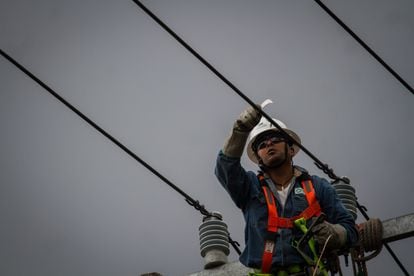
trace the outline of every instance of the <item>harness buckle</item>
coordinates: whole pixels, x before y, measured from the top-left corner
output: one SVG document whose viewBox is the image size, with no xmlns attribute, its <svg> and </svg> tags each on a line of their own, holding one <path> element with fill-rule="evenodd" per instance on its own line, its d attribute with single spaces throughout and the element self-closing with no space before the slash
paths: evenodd
<svg viewBox="0 0 414 276">
<path fill-rule="evenodd" d="M 273 253 L 275 244 L 275 242 L 271 240 L 266 240 L 264 250 L 265 253 Z"/>
</svg>

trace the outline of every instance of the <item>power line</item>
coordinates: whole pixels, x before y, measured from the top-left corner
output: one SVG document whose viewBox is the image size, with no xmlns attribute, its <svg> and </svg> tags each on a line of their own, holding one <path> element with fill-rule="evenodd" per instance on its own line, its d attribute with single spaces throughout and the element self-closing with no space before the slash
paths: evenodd
<svg viewBox="0 0 414 276">
<path fill-rule="evenodd" d="M 146 7 L 138 0 L 132 0 L 166 31 L 172 36 L 184 47 L 190 52 L 201 62 L 207 67 L 218 77 L 224 82 L 242 98 L 250 105 L 253 107 L 263 116 L 270 122 L 281 132 L 293 143 L 295 144 L 304 152 L 315 161 L 316 165 L 322 170 L 331 178 L 336 180 L 340 180 L 344 181 L 348 183 L 350 180 L 339 178 L 327 164 L 321 161 L 305 147 L 294 139 L 266 113 L 262 110 L 256 106 L 256 104 L 223 75 L 213 66 L 188 44 Z"/>
<path fill-rule="evenodd" d="M 344 29 L 368 52 L 388 71 L 405 87 L 412 93 L 414 94 L 414 89 L 396 72 L 379 56 L 360 38 L 340 19 L 325 5 L 319 0 L 313 0 L 329 15 Z"/>
<path fill-rule="evenodd" d="M 334 174 L 333 169 L 329 168 L 328 164 L 322 162 L 314 155 L 301 144 L 294 139 L 281 127 L 266 113 L 262 110 L 256 106 L 254 102 L 237 88 L 234 84 L 225 77 L 212 65 L 205 59 L 170 28 L 159 18 L 153 13 L 144 5 L 138 0 L 131 0 L 138 6 L 149 16 L 156 22 L 175 39 L 185 48 L 192 54 L 202 63 L 208 68 L 219 78 L 224 82 L 237 94 L 242 98 L 251 106 L 255 109 L 270 122 L 292 142 L 300 148 L 310 157 L 315 161 L 315 165 L 325 173 L 332 179 L 339 180 L 349 183 L 349 179 L 345 178 L 340 178 Z M 388 245 L 389 244 L 383 243 L 393 258 L 403 271 L 407 275 L 409 275 L 407 271 L 402 264 L 398 258 L 392 250 Z M 364 216 L 368 220 L 369 218 L 366 212 L 367 211 L 366 207 L 361 205 L 357 201 L 357 206 L 359 210 Z"/>
<path fill-rule="evenodd" d="M 107 132 L 92 120 L 85 115 L 81 111 L 71 104 L 56 92 L 14 59 L 1 49 L 0 50 L 0 54 L 6 59 L 14 65 L 38 84 L 52 95 L 59 101 L 75 113 L 90 125 L 103 135 L 120 148 L 131 157 L 142 165 L 150 171 L 178 193 L 184 197 L 186 202 L 200 212 L 203 216 L 214 216 L 214 214 L 210 212 L 205 209 L 204 205 L 201 205 L 199 201 L 194 199 L 174 184 L 150 165 L 147 163 L 118 140 Z M 238 242 L 231 239 L 230 233 L 228 237 L 230 243 L 234 248 L 239 255 L 242 253 L 238 247 Z"/>
</svg>

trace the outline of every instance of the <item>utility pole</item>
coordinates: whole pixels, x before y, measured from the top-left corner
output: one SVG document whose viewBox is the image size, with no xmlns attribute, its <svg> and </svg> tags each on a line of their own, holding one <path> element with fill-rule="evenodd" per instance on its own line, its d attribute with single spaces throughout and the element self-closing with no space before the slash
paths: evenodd
<svg viewBox="0 0 414 276">
<path fill-rule="evenodd" d="M 382 244 L 413 237 L 414 235 L 414 213 L 409 214 L 381 221 L 377 219 L 372 219 L 364 223 L 358 224 L 358 228 L 365 229 L 360 245 L 365 252 L 375 250 L 377 251 L 367 257 L 363 257 L 365 262 L 377 256 L 381 250 Z M 254 272 L 250 269 L 245 267 L 238 262 L 233 262 L 231 263 L 227 263 L 214 268 L 202 270 L 202 271 L 190 274 L 187 276 L 213 276 L 236 275 L 248 275 L 249 272 Z M 373 247 L 379 247 L 376 249 Z"/>
</svg>

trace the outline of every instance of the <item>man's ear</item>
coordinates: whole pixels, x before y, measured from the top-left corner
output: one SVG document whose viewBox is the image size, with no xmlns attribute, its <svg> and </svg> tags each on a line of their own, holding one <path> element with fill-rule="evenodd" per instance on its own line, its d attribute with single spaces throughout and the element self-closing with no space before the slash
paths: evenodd
<svg viewBox="0 0 414 276">
<path fill-rule="evenodd" d="M 295 150 L 292 144 L 290 147 L 289 145 L 289 149 L 291 156 L 293 156 L 295 152 Z"/>
</svg>

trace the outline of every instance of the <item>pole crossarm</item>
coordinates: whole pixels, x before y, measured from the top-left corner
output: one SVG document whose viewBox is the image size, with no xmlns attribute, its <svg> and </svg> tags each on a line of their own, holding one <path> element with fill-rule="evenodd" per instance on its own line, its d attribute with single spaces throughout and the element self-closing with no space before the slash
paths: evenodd
<svg viewBox="0 0 414 276">
<path fill-rule="evenodd" d="M 382 238 L 383 242 L 391 242 L 407 238 L 414 236 L 414 213 L 409 214 L 401 216 L 382 221 L 383 229 L 383 234 Z"/>
</svg>

